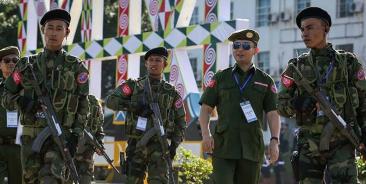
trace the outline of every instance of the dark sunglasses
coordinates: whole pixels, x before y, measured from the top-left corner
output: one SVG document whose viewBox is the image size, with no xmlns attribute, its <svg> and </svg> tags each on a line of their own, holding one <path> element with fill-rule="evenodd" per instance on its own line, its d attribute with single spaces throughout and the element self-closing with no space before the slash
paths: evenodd
<svg viewBox="0 0 366 184">
<path fill-rule="evenodd" d="M 233 49 L 239 49 L 240 47 L 240 46 L 245 50 L 250 50 L 252 48 L 250 43 L 246 42 L 240 43 L 242 42 L 234 42 L 233 45 Z"/>
<path fill-rule="evenodd" d="M 2 59 L 3 63 L 7 64 L 11 62 L 15 64 L 19 61 L 19 58 L 4 58 Z"/>
</svg>

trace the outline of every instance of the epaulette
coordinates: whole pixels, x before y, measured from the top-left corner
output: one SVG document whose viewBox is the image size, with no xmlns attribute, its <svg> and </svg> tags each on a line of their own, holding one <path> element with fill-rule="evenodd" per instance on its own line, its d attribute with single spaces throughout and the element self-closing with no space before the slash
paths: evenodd
<svg viewBox="0 0 366 184">
<path fill-rule="evenodd" d="M 66 55 L 65 57 L 65 61 L 70 63 L 79 62 L 79 59 L 76 57 L 72 55 Z"/>
<path fill-rule="evenodd" d="M 164 80 L 163 88 L 170 91 L 170 90 L 174 90 L 176 88 L 174 86 L 169 83 L 165 81 Z"/>
</svg>

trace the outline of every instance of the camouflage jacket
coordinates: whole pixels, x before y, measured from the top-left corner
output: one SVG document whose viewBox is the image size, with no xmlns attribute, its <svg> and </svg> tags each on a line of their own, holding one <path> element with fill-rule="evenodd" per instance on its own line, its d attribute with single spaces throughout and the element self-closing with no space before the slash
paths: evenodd
<svg viewBox="0 0 366 184">
<path fill-rule="evenodd" d="M 62 125 L 65 129 L 70 130 L 75 134 L 79 134 L 83 131 L 89 110 L 88 108 L 87 95 L 89 91 L 89 75 L 87 70 L 83 65 L 78 58 L 67 54 L 63 49 L 56 53 L 45 49 L 37 54 L 22 58 L 17 64 L 12 74 L 5 82 L 5 91 L 3 101 L 3 105 L 7 108 L 11 108 L 11 102 L 16 101 L 18 110 L 20 113 L 20 123 L 27 127 L 43 127 L 48 126 L 43 113 L 33 86 L 31 82 L 34 80 L 29 65 L 32 64 L 35 74 L 44 94 L 49 96 L 59 119 Z"/>
<path fill-rule="evenodd" d="M 305 78 L 311 83 L 312 87 L 317 88 L 323 91 L 333 106 L 340 112 L 342 117 L 348 122 L 358 122 L 353 125 L 357 129 L 361 128 L 366 134 L 366 103 L 365 98 L 366 86 L 365 73 L 360 62 L 358 60 L 355 55 L 349 52 L 334 50 L 330 43 L 327 48 L 316 50 L 312 49 L 310 52 L 290 60 L 289 63 L 293 63 L 300 71 Z M 296 117 L 296 123 L 304 129 L 307 129 L 314 133 L 321 134 L 325 124 L 330 120 L 315 110 L 311 112 L 299 112 L 295 110 L 293 101 L 301 96 L 309 97 L 310 96 L 302 87 L 298 87 L 291 78 L 297 78 L 293 68 L 287 67 L 281 76 L 281 85 L 279 93 L 279 112 L 282 116 L 289 117 Z"/>
<path fill-rule="evenodd" d="M 173 141 L 178 144 L 183 140 L 184 134 L 184 130 L 186 125 L 185 118 L 185 113 L 182 100 L 180 96 L 174 87 L 168 83 L 164 81 L 151 81 L 151 86 L 154 98 L 158 98 L 158 101 L 163 121 L 163 125 L 167 133 L 168 137 Z M 144 97 L 144 83 L 147 77 L 143 77 L 136 80 L 130 79 L 116 88 L 111 95 L 107 97 L 106 104 L 107 107 L 117 111 L 127 111 L 126 120 L 126 133 L 129 138 L 135 138 L 140 139 L 144 134 L 144 132 L 136 129 L 137 122 L 138 118 L 138 114 L 134 112 L 134 108 Z M 148 116 L 146 131 L 153 127 L 153 123 L 152 119 Z"/>
</svg>

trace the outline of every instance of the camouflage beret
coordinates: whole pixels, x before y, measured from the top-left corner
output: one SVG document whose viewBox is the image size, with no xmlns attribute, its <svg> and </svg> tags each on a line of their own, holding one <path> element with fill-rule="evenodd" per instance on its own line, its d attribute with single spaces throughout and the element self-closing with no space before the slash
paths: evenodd
<svg viewBox="0 0 366 184">
<path fill-rule="evenodd" d="M 8 46 L 10 47 L 6 47 L 0 50 L 0 60 L 5 56 L 12 54 L 14 54 L 18 56 L 18 57 L 20 56 L 20 52 L 18 48 L 14 46 Z"/>
<path fill-rule="evenodd" d="M 236 40 L 248 40 L 253 42 L 257 45 L 260 38 L 259 35 L 255 30 L 249 29 L 242 29 L 244 30 L 239 30 L 234 32 L 229 36 L 228 40 L 234 42 Z"/>
<path fill-rule="evenodd" d="M 309 7 L 304 9 L 296 16 L 296 23 L 299 29 L 300 27 L 301 29 L 301 21 L 310 18 L 317 18 L 322 20 L 328 24 L 330 28 L 331 24 L 332 24 L 330 15 L 324 10 L 318 7 Z"/>
<path fill-rule="evenodd" d="M 43 27 L 45 25 L 47 21 L 52 20 L 60 20 L 64 21 L 68 26 L 70 24 L 71 18 L 70 14 L 65 10 L 61 9 L 54 9 L 45 13 L 42 18 L 40 22 L 40 23 Z"/>
<path fill-rule="evenodd" d="M 147 60 L 149 56 L 154 55 L 156 55 L 164 57 L 166 59 L 168 56 L 168 52 L 166 48 L 164 47 L 156 47 L 158 48 L 154 48 L 150 50 L 145 54 L 144 59 Z"/>
</svg>

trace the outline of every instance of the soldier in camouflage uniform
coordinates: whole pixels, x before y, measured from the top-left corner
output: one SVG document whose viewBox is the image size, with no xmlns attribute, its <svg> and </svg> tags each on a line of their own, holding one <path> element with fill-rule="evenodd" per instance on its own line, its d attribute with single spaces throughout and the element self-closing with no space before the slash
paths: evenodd
<svg viewBox="0 0 366 184">
<path fill-rule="evenodd" d="M 366 104 L 365 97 L 366 87 L 365 74 L 362 66 L 354 54 L 347 52 L 333 49 L 332 44 L 328 43 L 326 37 L 329 31 L 331 24 L 331 18 L 327 12 L 317 7 L 310 7 L 300 12 L 296 18 L 296 22 L 302 33 L 302 38 L 306 46 L 311 49 L 310 52 L 302 55 L 289 61 L 295 65 L 306 79 L 310 82 L 312 87 L 321 91 L 327 98 L 334 108 L 338 110 L 345 121 L 358 133 L 360 129 L 362 133 L 362 142 L 365 143 L 366 128 L 365 119 Z M 279 110 L 280 114 L 286 117 L 296 117 L 297 126 L 300 126 L 298 137 L 298 150 L 299 148 L 298 167 L 299 177 L 300 183 L 322 183 L 324 170 L 327 169 L 333 183 L 357 183 L 357 171 L 355 161 L 355 147 L 343 136 L 336 130 L 330 131 L 326 128 L 329 120 L 324 114 L 317 101 L 308 94 L 302 86 L 297 86 L 293 80 L 299 77 L 295 72 L 294 67 L 287 67 L 281 76 L 281 89 L 279 93 Z M 329 145 L 329 149 L 324 150 L 320 144 L 320 139 L 323 139 L 325 134 L 330 134 Z"/>
<path fill-rule="evenodd" d="M 16 136 L 18 121 L 17 117 L 17 113 L 14 108 L 9 111 L 0 106 L 0 163 L 0 184 L 3 184 L 6 176 L 8 177 L 8 183 L 15 184 L 21 184 L 23 180 L 19 176 L 22 171 L 21 169 L 20 154 L 20 146 L 15 144 L 15 140 Z M 0 101 L 4 90 L 4 80 L 9 77 L 11 73 L 14 68 L 16 63 L 19 59 L 20 54 L 18 48 L 13 46 L 9 46 L 0 50 Z"/>
<path fill-rule="evenodd" d="M 79 142 L 78 149 L 75 156 L 75 162 L 78 172 L 81 179 L 80 184 L 89 184 L 93 181 L 94 175 L 94 160 L 93 156 L 95 152 L 100 153 L 89 143 L 88 143 L 86 138 L 82 137 Z M 103 129 L 104 118 L 103 109 L 101 105 L 96 97 L 92 95 L 88 95 L 89 107 L 90 112 L 86 126 L 86 128 L 96 139 L 102 146 L 103 144 L 102 140 L 104 136 Z"/>
<path fill-rule="evenodd" d="M 43 94 L 49 96 L 66 137 L 67 145 L 72 155 L 75 153 L 78 139 L 83 130 L 87 117 L 89 111 L 87 97 L 89 87 L 88 80 L 89 77 L 87 69 L 83 66 L 79 59 L 66 53 L 62 48 L 62 42 L 69 32 L 68 28 L 71 17 L 67 11 L 59 9 L 48 11 L 41 19 L 42 31 L 44 35 L 46 45 L 43 51 L 35 55 L 22 58 L 18 63 L 10 77 L 5 82 L 5 90 L 3 104 L 8 109 L 12 101 L 16 101 L 18 110 L 20 111 L 20 122 L 23 126 L 23 131 L 21 137 L 21 158 L 23 169 L 23 181 L 26 183 L 62 183 L 66 178 L 65 173 L 66 167 L 60 151 L 58 147 L 50 136 L 43 144 L 40 153 L 33 152 L 31 148 L 34 140 L 43 129 L 48 125 L 32 83 L 34 80 L 29 66 L 31 63 Z"/>
<path fill-rule="evenodd" d="M 127 155 L 127 184 L 142 184 L 145 177 L 145 171 L 148 170 L 148 183 L 153 184 L 168 183 L 167 172 L 167 166 L 162 157 L 162 150 L 160 144 L 156 135 L 150 139 L 146 145 L 139 147 L 135 147 L 147 131 L 153 127 L 153 122 L 151 117 L 152 113 L 145 99 L 144 88 L 145 77 L 149 77 L 154 98 L 157 98 L 163 121 L 162 122 L 168 137 L 172 141 L 169 149 L 171 158 L 174 158 L 178 145 L 183 141 L 184 131 L 186 125 L 185 118 L 185 112 L 183 106 L 183 102 L 178 92 L 174 87 L 162 79 L 162 72 L 167 64 L 166 60 L 168 55 L 166 48 L 159 47 L 148 51 L 145 55 L 145 65 L 148 71 L 148 75 L 137 80 L 129 79 L 115 89 L 111 95 L 107 97 L 106 103 L 107 107 L 117 111 L 127 111 L 126 120 L 126 133 L 128 137 L 128 146 L 126 151 Z"/>
</svg>

